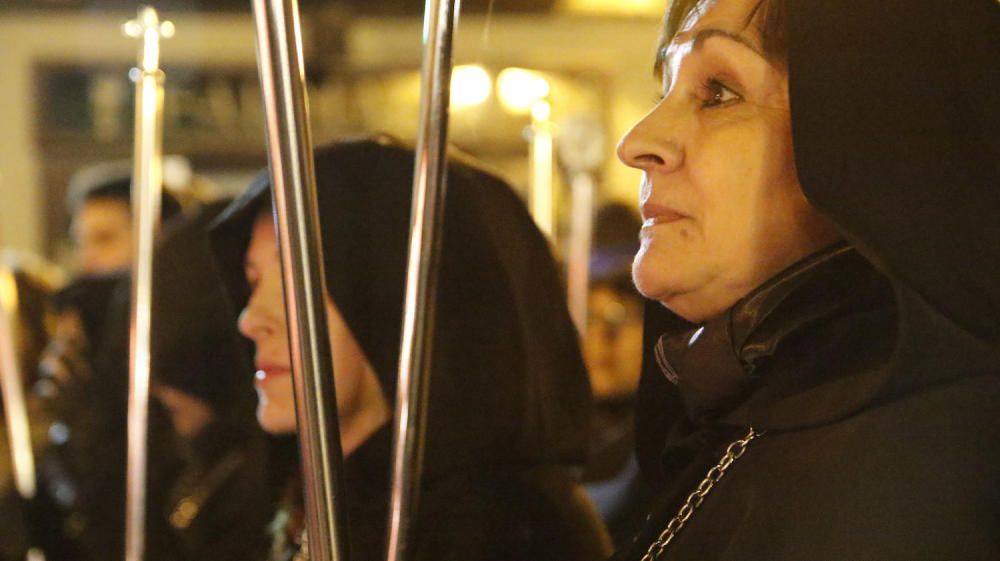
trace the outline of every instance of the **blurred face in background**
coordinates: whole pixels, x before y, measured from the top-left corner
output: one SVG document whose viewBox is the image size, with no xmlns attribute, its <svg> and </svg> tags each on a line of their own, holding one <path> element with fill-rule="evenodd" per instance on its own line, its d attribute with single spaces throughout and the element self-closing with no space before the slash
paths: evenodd
<svg viewBox="0 0 1000 561">
<path fill-rule="evenodd" d="M 132 221 L 128 202 L 110 198 L 95 198 L 82 203 L 72 220 L 71 235 L 76 243 L 79 269 L 82 274 L 96 274 L 112 272 L 129 268 L 131 261 Z"/>
<path fill-rule="evenodd" d="M 246 277 L 251 289 L 251 296 L 239 319 L 239 330 L 255 344 L 255 386 L 258 396 L 257 417 L 262 427 L 270 433 L 288 433 L 296 430 L 295 402 L 291 374 L 291 363 L 287 321 L 284 306 L 280 262 L 273 222 L 269 214 L 262 214 L 255 222 L 245 260 Z M 346 455 L 370 434 L 389 419 L 390 411 L 375 373 L 331 299 L 327 296 L 326 301 L 331 349 L 333 356 L 338 409 L 341 426 L 342 446 Z"/>
<path fill-rule="evenodd" d="M 636 391 L 641 370 L 642 348 L 642 302 L 634 293 L 624 294 L 611 286 L 599 284 L 591 289 L 588 300 L 588 316 L 587 329 L 584 340 L 584 353 L 594 395 L 598 400 L 628 397 Z"/>
</svg>

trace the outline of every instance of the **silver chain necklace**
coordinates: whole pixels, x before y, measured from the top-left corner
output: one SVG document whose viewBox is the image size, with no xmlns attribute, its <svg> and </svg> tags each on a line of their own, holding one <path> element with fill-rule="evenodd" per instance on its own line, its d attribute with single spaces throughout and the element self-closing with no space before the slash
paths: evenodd
<svg viewBox="0 0 1000 561">
<path fill-rule="evenodd" d="M 750 443 L 764 432 L 758 433 L 751 426 L 746 436 L 731 443 L 717 465 L 713 466 L 695 490 L 689 494 L 684 504 L 669 522 L 664 530 L 649 548 L 641 561 L 656 561 L 660 559 L 667 547 L 688 521 L 696 509 L 700 507 L 705 498 L 714 487 L 723 477 L 732 464 L 745 453 Z"/>
</svg>

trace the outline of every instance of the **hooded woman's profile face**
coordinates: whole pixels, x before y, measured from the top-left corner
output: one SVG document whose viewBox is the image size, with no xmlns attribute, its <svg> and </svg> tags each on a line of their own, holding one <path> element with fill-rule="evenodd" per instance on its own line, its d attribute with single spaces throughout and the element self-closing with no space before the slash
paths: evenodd
<svg viewBox="0 0 1000 561">
<path fill-rule="evenodd" d="M 691 8 L 657 58 L 662 100 L 623 138 L 618 149 L 621 161 L 643 171 L 639 202 L 644 222 L 640 235 L 641 244 L 632 273 L 640 291 L 690 321 L 699 322 L 721 313 L 757 286 L 796 261 L 838 239 L 840 233 L 811 207 L 802 193 L 795 169 L 790 122 L 787 72 L 783 61 L 768 53 L 761 29 L 766 0 L 702 0 Z"/>
<path fill-rule="evenodd" d="M 255 345 L 255 388 L 258 394 L 257 416 L 262 427 L 270 433 L 286 433 L 295 431 L 296 422 L 288 331 L 283 298 L 279 252 L 272 219 L 270 213 L 261 213 L 254 223 L 245 257 L 245 272 L 250 290 L 250 297 L 239 318 L 239 330 Z M 344 452 L 349 453 L 375 429 L 387 420 L 389 408 L 375 374 L 332 300 L 327 295 L 326 302 L 331 349 L 334 363 L 335 385 Z"/>
<path fill-rule="evenodd" d="M 430 386 L 434 388 L 427 416 L 427 469 L 432 473 L 494 462 L 577 463 L 586 453 L 590 395 L 576 331 L 569 316 L 559 275 L 547 241 L 510 185 L 471 164 L 456 159 L 449 162 L 447 202 L 444 206 Z M 414 151 L 386 136 L 340 141 L 315 150 L 318 210 L 332 359 L 343 449 L 347 453 L 388 423 L 397 389 L 407 273 Z M 213 249 L 234 307 L 243 309 L 238 326 L 255 346 L 258 417 L 263 427 L 273 433 L 294 431 L 295 420 L 288 333 L 294 319 L 285 319 L 280 258 L 271 216 L 270 176 L 264 171 L 213 225 Z M 559 401 L 545 397 L 560 394 Z"/>
</svg>

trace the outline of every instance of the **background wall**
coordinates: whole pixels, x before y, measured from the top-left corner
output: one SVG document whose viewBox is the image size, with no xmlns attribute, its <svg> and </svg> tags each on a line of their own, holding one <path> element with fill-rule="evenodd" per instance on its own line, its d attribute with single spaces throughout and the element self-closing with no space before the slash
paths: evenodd
<svg viewBox="0 0 1000 561">
<path fill-rule="evenodd" d="M 0 67 L 4 70 L 0 101 L 0 246 L 51 254 L 51 233 L 46 234 L 46 214 L 62 212 L 61 182 L 79 162 L 98 153 L 118 157 L 129 154 L 131 131 L 115 142 L 66 143 L 40 129 L 39 69 L 51 66 L 100 66 L 127 69 L 136 56 L 137 42 L 122 35 L 120 25 L 135 14 L 121 9 L 23 12 L 0 11 Z M 455 48 L 455 64 L 476 63 L 497 71 L 508 66 L 532 68 L 556 75 L 575 88 L 572 103 L 597 111 L 607 130 L 607 156 L 600 185 L 602 198 L 634 201 L 639 174 L 616 162 L 613 151 L 618 138 L 649 108 L 656 85 L 650 71 L 658 24 L 657 17 L 612 17 L 557 10 L 546 13 L 472 13 L 461 18 Z M 338 8 L 317 9 L 304 15 L 306 54 L 318 137 L 363 129 L 369 124 L 349 105 L 365 80 L 415 72 L 419 65 L 422 19 L 410 16 L 352 15 Z M 162 45 L 163 67 L 198 68 L 203 73 L 240 71 L 252 76 L 255 69 L 254 35 L 249 11 L 163 13 L 176 24 L 177 35 Z M 520 121 L 487 113 L 478 115 L 454 113 L 455 136 L 465 148 L 489 160 L 492 154 L 515 182 L 524 183 L 527 162 Z M 167 137 L 165 152 L 187 152 L 197 158 L 219 161 L 233 169 L 258 166 L 265 147 L 259 134 L 246 132 L 241 139 L 193 143 Z M 405 131 L 415 127 L 415 113 L 401 112 L 380 115 Z"/>
</svg>

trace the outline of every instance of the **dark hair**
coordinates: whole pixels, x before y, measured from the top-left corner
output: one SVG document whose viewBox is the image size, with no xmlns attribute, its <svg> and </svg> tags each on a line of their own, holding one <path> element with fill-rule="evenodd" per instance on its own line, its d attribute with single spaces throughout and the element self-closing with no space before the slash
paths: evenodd
<svg viewBox="0 0 1000 561">
<path fill-rule="evenodd" d="M 131 176 L 113 179 L 94 185 L 81 194 L 74 208 L 74 212 L 87 203 L 96 200 L 109 200 L 122 202 L 131 209 Z M 175 196 L 163 189 L 161 205 L 161 220 L 168 220 L 181 213 L 181 205 Z"/>
<path fill-rule="evenodd" d="M 787 9 L 785 0 L 759 0 L 747 20 L 747 26 L 755 23 L 761 34 L 764 52 L 769 58 L 776 60 L 784 60 L 787 54 L 788 41 L 787 34 Z M 672 0 L 667 7 L 664 17 L 659 44 L 660 49 L 670 42 L 685 20 L 698 8 L 699 0 Z"/>
</svg>

